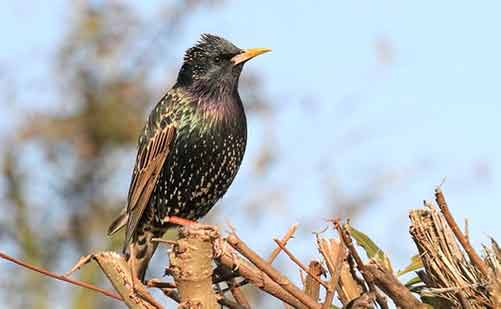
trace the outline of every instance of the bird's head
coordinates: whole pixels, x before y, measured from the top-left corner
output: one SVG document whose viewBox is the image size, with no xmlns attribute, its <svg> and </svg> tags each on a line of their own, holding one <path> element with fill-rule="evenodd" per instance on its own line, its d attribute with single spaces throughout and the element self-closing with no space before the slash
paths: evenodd
<svg viewBox="0 0 501 309">
<path fill-rule="evenodd" d="M 245 62 L 263 53 L 271 50 L 267 48 L 240 49 L 230 42 L 220 37 L 209 34 L 202 34 L 200 41 L 193 47 L 188 49 L 185 54 L 183 65 L 179 73 L 177 81 L 179 85 L 196 88 L 204 92 L 213 92 L 217 90 L 235 90 L 238 85 L 238 80 Z"/>
</svg>

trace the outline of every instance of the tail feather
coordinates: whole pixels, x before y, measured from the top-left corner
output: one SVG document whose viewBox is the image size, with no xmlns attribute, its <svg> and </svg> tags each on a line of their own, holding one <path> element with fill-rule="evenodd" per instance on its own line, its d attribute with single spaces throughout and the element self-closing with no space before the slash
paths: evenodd
<svg viewBox="0 0 501 309">
<path fill-rule="evenodd" d="M 126 226 L 128 219 L 128 214 L 126 208 L 123 208 L 121 212 L 117 218 L 112 222 L 107 231 L 107 236 L 111 236 L 120 230 L 125 226 Z"/>
<path fill-rule="evenodd" d="M 160 238 L 164 235 L 166 231 L 172 229 L 176 225 L 168 225 L 161 228 L 155 228 L 148 224 L 140 224 L 132 236 L 131 242 L 125 240 L 123 251 L 126 257 L 128 263 L 136 277 L 144 282 L 146 272 L 149 263 L 154 253 L 158 246 L 158 242 L 153 241 L 153 238 Z M 111 224 L 108 229 L 107 234 L 109 236 L 113 235 L 127 225 L 129 216 L 125 207 L 115 220 Z M 175 232 L 172 236 L 175 238 Z"/>
<path fill-rule="evenodd" d="M 162 237 L 164 231 L 159 231 L 153 232 L 149 230 L 142 230 L 135 234 L 132 241 L 129 246 L 129 254 L 128 263 L 136 276 L 142 281 L 144 282 L 146 271 L 149 263 L 154 253 L 158 246 L 158 242 L 151 241 L 153 238 Z"/>
</svg>

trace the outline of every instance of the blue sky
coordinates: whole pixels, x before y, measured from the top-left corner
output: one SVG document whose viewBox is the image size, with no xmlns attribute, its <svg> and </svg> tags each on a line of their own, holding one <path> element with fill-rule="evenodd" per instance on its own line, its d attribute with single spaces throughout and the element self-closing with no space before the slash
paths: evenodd
<svg viewBox="0 0 501 309">
<path fill-rule="evenodd" d="M 202 32 L 221 33 L 243 46 L 265 46 L 273 48 L 273 52 L 249 65 L 267 78 L 267 91 L 278 98 L 285 94 L 290 102 L 276 102 L 292 106 L 281 119 L 281 127 L 288 136 L 281 141 L 282 148 L 288 150 L 286 167 L 305 167 L 304 176 L 315 167 L 306 165 L 309 151 L 319 151 L 336 161 L 337 176 L 356 188 L 361 177 L 366 177 L 367 171 L 394 170 L 413 170 L 400 184 L 387 190 L 386 194 L 356 223 L 382 243 L 400 225 L 402 237 L 407 237 L 407 209 L 420 206 L 420 200 L 432 198 L 432 189 L 446 176 L 445 191 L 457 218 L 469 217 L 473 241 L 486 241 L 486 235 L 500 236 L 501 232 L 497 219 L 500 209 L 501 144 L 499 138 L 501 112 L 499 82 L 501 43 L 497 38 L 501 22 L 498 17 L 501 3 L 492 1 L 479 3 L 421 1 L 417 3 L 390 1 L 330 1 L 307 6 L 299 2 L 254 2 L 234 2 L 224 10 L 211 14 L 203 13 L 199 22 L 191 24 L 186 47 Z M 336 151 L 319 145 L 336 145 L 336 138 L 361 126 L 371 132 L 365 141 L 352 150 L 336 155 Z M 315 198 L 318 180 L 293 182 L 297 198 L 292 207 L 298 209 Z M 380 39 L 390 42 L 394 63 L 385 67 L 378 64 L 375 47 Z M 303 98 L 312 98 L 320 103 L 320 112 L 311 115 L 298 105 Z M 354 116 L 345 116 L 334 106 L 345 100 L 354 106 Z M 392 244 L 382 244 L 392 249 L 403 241 L 399 239 Z M 299 221 L 304 212 L 293 210 Z M 315 201 L 316 207 L 322 207 L 322 201 Z"/>
<path fill-rule="evenodd" d="M 256 227 L 241 227 L 242 237 L 257 247 L 270 247 L 270 235 L 276 236 L 276 231 L 285 231 L 290 223 L 313 218 L 325 207 L 325 199 L 322 195 L 325 180 L 318 176 L 319 169 L 331 170 L 342 185 L 356 193 L 367 181 L 368 175 L 393 171 L 402 176 L 370 208 L 368 212 L 355 220 L 355 224 L 370 235 L 385 249 L 392 252 L 401 263 L 415 251 L 407 233 L 408 226 L 407 213 L 410 208 L 420 207 L 422 199 L 431 199 L 434 186 L 447 177 L 444 189 L 452 210 L 458 219 L 467 217 L 470 222 L 471 237 L 477 245 L 491 235 L 499 239 L 501 235 L 499 224 L 501 193 L 501 145 L 498 133 L 501 129 L 501 93 L 499 85 L 501 66 L 501 42 L 499 38 L 501 2 L 491 1 L 475 2 L 439 1 L 329 1 L 307 5 L 303 2 L 253 1 L 234 1 L 217 10 L 198 11 L 195 18 L 191 19 L 185 37 L 174 47 L 176 58 L 171 60 L 180 64 L 183 51 L 198 39 L 200 32 L 220 33 L 242 47 L 271 47 L 274 51 L 247 65 L 266 79 L 266 90 L 276 106 L 287 106 L 277 119 L 277 147 L 285 159 L 274 177 L 279 181 L 293 169 L 294 176 L 285 184 L 289 189 L 286 218 L 280 213 L 272 214 L 277 223 L 272 226 L 263 221 L 258 227 L 264 237 L 253 237 Z M 70 17 L 63 1 L 54 1 L 50 7 L 40 3 L 31 5 L 1 4 L 0 15 L 0 65 L 18 69 L 20 78 L 26 80 L 44 74 L 48 64 L 44 61 L 54 48 L 53 44 L 64 30 L 65 20 Z M 383 65 L 378 61 L 376 45 L 384 42 L 391 57 L 390 65 Z M 259 128 L 253 129 L 251 119 L 249 152 L 256 149 L 260 136 Z M 149 1 L 138 6 L 143 15 L 154 14 L 159 1 Z M 14 112 L 4 108 L 6 115 L 0 117 L 0 129 L 8 128 L 14 120 L 7 116 Z M 247 168 L 245 164 L 236 185 L 243 186 Z M 242 194 L 242 190 L 228 192 L 229 200 Z M 313 152 L 323 162 L 308 160 Z M 224 209 L 223 214 L 229 218 L 234 209 Z M 313 110 L 305 107 L 310 101 L 315 102 Z M 234 224 L 245 225 L 245 217 Z M 27 11 L 19 13 L 21 7 Z"/>
</svg>

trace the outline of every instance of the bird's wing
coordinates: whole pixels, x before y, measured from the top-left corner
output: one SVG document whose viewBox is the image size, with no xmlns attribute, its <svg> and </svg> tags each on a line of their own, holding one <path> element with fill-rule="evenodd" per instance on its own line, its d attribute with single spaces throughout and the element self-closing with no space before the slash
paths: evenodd
<svg viewBox="0 0 501 309">
<path fill-rule="evenodd" d="M 130 241 L 135 231 L 144 211 L 148 204 L 155 187 L 162 168 L 167 158 L 176 135 L 176 129 L 173 124 L 168 124 L 163 128 L 157 127 L 154 134 L 144 146 L 139 148 L 135 167 L 129 191 L 127 210 L 128 218 L 125 243 Z"/>
</svg>

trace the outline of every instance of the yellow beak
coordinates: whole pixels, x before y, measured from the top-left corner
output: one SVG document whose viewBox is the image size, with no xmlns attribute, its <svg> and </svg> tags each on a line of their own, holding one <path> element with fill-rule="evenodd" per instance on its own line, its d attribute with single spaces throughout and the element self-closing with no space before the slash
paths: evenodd
<svg viewBox="0 0 501 309">
<path fill-rule="evenodd" d="M 272 50 L 269 48 L 250 48 L 252 49 L 247 49 L 245 50 L 241 53 L 231 58 L 231 62 L 235 65 L 242 63 L 257 56 L 270 51 Z"/>
</svg>

